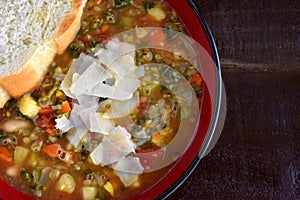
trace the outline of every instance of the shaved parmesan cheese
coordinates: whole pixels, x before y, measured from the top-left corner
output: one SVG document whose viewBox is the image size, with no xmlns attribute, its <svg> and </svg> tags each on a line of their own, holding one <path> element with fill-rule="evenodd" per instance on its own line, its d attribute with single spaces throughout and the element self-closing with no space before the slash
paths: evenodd
<svg viewBox="0 0 300 200">
<path fill-rule="evenodd" d="M 81 140 L 85 135 L 88 131 L 88 129 L 82 121 L 79 114 L 78 115 L 79 106 L 76 104 L 74 104 L 73 108 L 70 115 L 70 120 L 74 127 L 74 128 L 73 132 L 69 133 L 67 136 L 68 139 L 73 146 L 76 147 L 78 146 Z"/>
<path fill-rule="evenodd" d="M 124 91 L 131 93 L 133 93 L 140 87 L 141 83 L 141 81 L 135 78 L 128 78 L 124 77 L 116 81 L 116 88 L 117 88 Z"/>
<path fill-rule="evenodd" d="M 136 68 L 135 73 L 137 78 L 140 78 L 144 76 L 145 74 L 145 70 L 144 66 L 140 66 Z"/>
<path fill-rule="evenodd" d="M 91 158 L 94 164 L 98 165 L 100 164 L 103 166 L 114 163 L 122 158 L 132 152 L 135 152 L 135 144 L 130 140 L 131 136 L 126 130 L 125 128 L 118 126 L 106 137 L 103 140 L 94 150 L 90 155 Z"/>
<path fill-rule="evenodd" d="M 98 63 L 94 62 L 87 68 L 89 69 L 85 70 L 83 74 L 79 76 L 77 80 L 72 82 L 72 84 L 70 88 L 70 92 L 74 95 L 77 96 L 83 94 L 87 91 L 94 87 L 96 85 L 103 82 L 104 81 L 109 78 L 112 78 L 112 74 L 111 74 L 99 65 Z"/>
<path fill-rule="evenodd" d="M 98 111 L 102 113 L 104 113 L 110 108 L 112 100 L 111 99 L 107 99 L 105 100 L 100 102 L 99 105 Z"/>
<path fill-rule="evenodd" d="M 92 110 L 97 110 L 99 106 L 98 102 L 99 100 L 99 98 L 94 96 L 82 95 L 81 95 L 77 96 L 77 98 L 78 102 L 81 107 L 80 111 L 81 110 L 87 108 L 94 109 Z"/>
<path fill-rule="evenodd" d="M 71 120 L 67 119 L 64 115 L 63 117 L 56 119 L 55 120 L 56 123 L 55 128 L 60 130 L 64 133 L 65 133 L 74 127 L 70 121 Z"/>
<path fill-rule="evenodd" d="M 143 145 L 143 144 L 151 138 L 151 136 L 147 135 L 147 133 L 146 132 L 142 130 L 142 131 L 137 132 L 132 134 L 133 137 L 136 142 L 136 145 L 139 146 Z"/>
<path fill-rule="evenodd" d="M 79 75 L 83 73 L 87 67 L 89 67 L 95 59 L 89 56 L 85 55 L 82 54 L 79 58 L 75 60 L 71 66 L 71 67 L 68 72 L 61 84 L 60 88 L 66 95 L 70 97 L 74 97 L 69 90 L 72 84 L 73 78 L 73 74 L 75 73 Z"/>
<path fill-rule="evenodd" d="M 78 109 L 78 113 L 80 117 L 82 122 L 83 122 L 86 127 L 86 128 L 90 129 L 90 122 L 89 118 L 91 111 L 92 113 L 96 112 L 92 109 L 88 107 L 86 108 L 85 108 L 82 110 Z M 80 109 L 83 106 L 79 106 Z"/>
<path fill-rule="evenodd" d="M 111 65 L 114 61 L 122 55 L 130 53 L 134 59 L 135 55 L 135 45 L 134 45 L 127 43 L 120 42 L 116 40 L 110 40 L 106 45 L 106 49 L 102 48 L 97 52 L 95 54 L 99 59 L 101 62 L 107 66 Z"/>
<path fill-rule="evenodd" d="M 137 91 L 132 98 L 128 100 L 123 101 L 115 100 L 111 100 L 111 104 L 110 108 L 104 115 L 105 118 L 119 118 L 127 116 L 131 113 L 133 109 L 134 109 L 138 106 L 139 102 L 139 94 Z"/>
<path fill-rule="evenodd" d="M 77 146 L 87 132 L 99 133 L 107 135 L 91 155 L 95 163 L 104 165 L 115 162 L 119 159 L 131 152 L 134 152 L 135 146 L 130 140 L 131 136 L 126 130 L 120 127 L 116 130 L 113 118 L 126 116 L 139 104 L 139 94 L 135 93 L 142 83 L 139 79 L 144 75 L 144 68 L 135 66 L 135 45 L 120 42 L 116 40 L 112 40 L 107 43 L 106 48 L 101 48 L 93 57 L 83 54 L 76 60 L 73 63 L 61 85 L 61 88 L 67 96 L 77 100 L 78 104 L 75 103 L 70 116 L 70 122 L 73 126 L 73 132 L 69 133 L 67 137 L 72 145 Z M 108 98 L 108 100 L 100 104 L 100 109 L 98 104 L 99 98 Z M 99 157 L 97 153 L 102 154 L 110 151 L 110 156 Z"/>
<path fill-rule="evenodd" d="M 114 124 L 113 120 L 104 118 L 102 114 L 98 113 L 94 112 L 96 113 L 90 113 L 89 115 L 90 131 L 92 132 L 101 133 L 105 135 L 108 135 L 115 127 L 115 122 Z"/>
<path fill-rule="evenodd" d="M 140 162 L 139 158 L 130 156 L 126 157 L 124 157 L 119 160 L 113 167 L 114 168 L 114 172 L 120 177 L 120 179 L 125 186 L 127 187 L 131 185 L 136 181 L 138 180 L 138 175 L 142 173 L 143 173 L 144 169 Z"/>
<path fill-rule="evenodd" d="M 114 60 L 115 61 L 108 65 L 109 69 L 113 71 L 117 76 L 121 77 L 126 76 L 126 74 L 134 72 L 136 66 L 135 65 L 135 61 L 133 56 L 126 54 L 128 55 L 124 55 L 120 56 Z"/>
<path fill-rule="evenodd" d="M 131 98 L 132 97 L 132 93 L 124 91 L 124 90 L 119 89 L 115 87 L 104 84 L 98 84 L 93 88 L 89 91 L 85 93 L 88 95 L 91 95 L 104 98 L 109 98 L 119 100 L 127 100 Z"/>
</svg>

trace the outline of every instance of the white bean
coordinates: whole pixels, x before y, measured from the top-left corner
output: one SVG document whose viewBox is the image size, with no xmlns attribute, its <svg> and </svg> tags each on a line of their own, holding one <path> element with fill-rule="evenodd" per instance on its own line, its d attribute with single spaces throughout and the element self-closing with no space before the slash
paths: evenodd
<svg viewBox="0 0 300 200">
<path fill-rule="evenodd" d="M 30 129 L 34 126 L 33 125 L 30 121 L 26 120 L 18 119 L 11 119 L 9 120 L 8 120 L 1 124 L 0 127 L 2 130 L 8 133 L 18 132 L 19 130 L 24 129 Z"/>
<path fill-rule="evenodd" d="M 11 177 L 13 177 L 17 176 L 17 175 L 19 171 L 19 168 L 16 164 L 15 166 L 9 167 L 6 171 L 7 175 Z"/>
</svg>

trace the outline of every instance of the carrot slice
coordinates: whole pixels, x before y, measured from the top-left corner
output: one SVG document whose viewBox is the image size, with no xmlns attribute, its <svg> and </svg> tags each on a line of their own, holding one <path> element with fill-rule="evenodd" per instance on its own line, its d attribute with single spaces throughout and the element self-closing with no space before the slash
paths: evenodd
<svg viewBox="0 0 300 200">
<path fill-rule="evenodd" d="M 60 111 L 62 113 L 66 113 L 71 111 L 71 107 L 68 101 L 64 101 L 62 104 L 62 107 Z"/>
<path fill-rule="evenodd" d="M 44 115 L 53 114 L 54 112 L 54 110 L 50 107 L 46 107 L 41 109 L 40 109 L 39 113 L 40 115 Z"/>
<path fill-rule="evenodd" d="M 55 136 L 56 135 L 56 131 L 53 129 L 46 129 L 46 132 L 51 136 Z"/>
<path fill-rule="evenodd" d="M 49 156 L 53 158 L 56 158 L 58 155 L 60 149 L 61 151 L 61 146 L 58 144 L 50 144 L 52 145 L 48 145 L 42 148 L 43 153 L 44 152 Z"/>
<path fill-rule="evenodd" d="M 203 81 L 201 75 L 197 73 L 196 74 L 192 76 L 189 80 L 189 83 L 194 83 L 192 82 L 196 83 L 197 86 L 201 86 Z"/>
<path fill-rule="evenodd" d="M 11 162 L 12 160 L 12 156 L 8 149 L 5 147 L 0 147 L 0 159 L 7 162 Z"/>
<path fill-rule="evenodd" d="M 105 32 L 109 30 L 109 25 L 105 24 L 103 26 L 102 24 L 101 31 L 104 32 Z"/>
</svg>

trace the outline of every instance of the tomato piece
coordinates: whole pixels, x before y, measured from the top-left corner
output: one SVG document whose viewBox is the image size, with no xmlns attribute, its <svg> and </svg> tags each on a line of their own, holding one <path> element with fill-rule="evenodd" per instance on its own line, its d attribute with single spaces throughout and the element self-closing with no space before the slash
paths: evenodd
<svg viewBox="0 0 300 200">
<path fill-rule="evenodd" d="M 54 110 L 50 107 L 44 107 L 46 108 L 41 108 L 39 112 L 40 115 L 47 115 L 55 113 L 54 112 Z"/>
<path fill-rule="evenodd" d="M 48 129 L 55 129 L 55 125 L 56 125 L 54 116 L 50 115 L 39 115 L 39 117 L 35 120 L 36 124 L 43 128 Z"/>
<path fill-rule="evenodd" d="M 6 161 L 7 162 L 11 162 L 12 160 L 12 155 L 6 147 L 0 147 L 0 160 Z"/>
<path fill-rule="evenodd" d="M 99 43 L 101 43 L 105 41 L 109 38 L 110 38 L 110 35 L 109 35 L 105 33 L 98 33 L 94 35 L 94 39 Z"/>
<path fill-rule="evenodd" d="M 150 105 L 146 102 L 140 102 L 138 106 L 137 105 L 137 109 L 143 111 L 144 110 L 148 110 L 149 106 Z"/>
<path fill-rule="evenodd" d="M 42 148 L 42 151 L 46 153 L 49 156 L 53 158 L 56 158 L 58 156 L 60 149 L 61 151 L 61 146 L 58 144 L 50 144 L 52 145 L 48 145 Z"/>
</svg>

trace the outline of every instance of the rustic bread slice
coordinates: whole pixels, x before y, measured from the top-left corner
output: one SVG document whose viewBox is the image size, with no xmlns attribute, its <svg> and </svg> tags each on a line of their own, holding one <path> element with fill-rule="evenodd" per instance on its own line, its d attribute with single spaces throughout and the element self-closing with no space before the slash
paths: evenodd
<svg viewBox="0 0 300 200">
<path fill-rule="evenodd" d="M 0 108 L 9 99 L 9 95 L 17 99 L 24 94 L 32 91 L 42 80 L 49 66 L 57 53 L 62 53 L 74 38 L 80 26 L 81 17 L 86 0 L 21 0 L 17 1 L 9 1 L 9 3 L 3 3 L 0 0 L 0 36 L 0 50 Z"/>
</svg>

